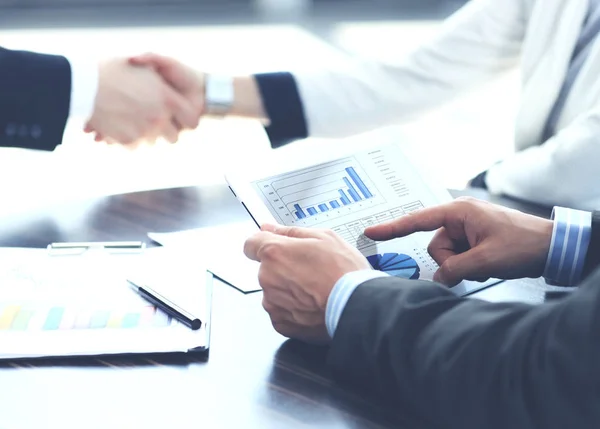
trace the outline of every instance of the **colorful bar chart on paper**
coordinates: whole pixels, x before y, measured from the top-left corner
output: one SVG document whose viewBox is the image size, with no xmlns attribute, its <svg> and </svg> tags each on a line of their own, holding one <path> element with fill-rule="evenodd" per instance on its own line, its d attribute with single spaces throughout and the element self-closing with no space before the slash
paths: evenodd
<svg viewBox="0 0 600 429">
<path fill-rule="evenodd" d="M 47 308 L 31 307 L 24 305 L 6 305 L 0 304 L 0 331 L 23 331 L 40 330 L 44 331 L 92 329 L 125 329 L 151 327 L 168 327 L 172 322 L 170 317 L 152 306 L 145 306 L 135 309 L 124 311 L 98 309 L 93 311 L 56 306 Z"/>
<path fill-rule="evenodd" d="M 288 219 L 296 221 L 314 218 L 321 219 L 324 213 L 329 217 L 343 214 L 339 211 L 345 207 L 366 201 L 371 201 L 371 205 L 386 202 L 383 198 L 356 158 L 351 157 L 287 174 L 268 180 L 257 182 L 257 186 L 271 206 L 271 211 L 277 214 L 285 224 Z"/>
</svg>

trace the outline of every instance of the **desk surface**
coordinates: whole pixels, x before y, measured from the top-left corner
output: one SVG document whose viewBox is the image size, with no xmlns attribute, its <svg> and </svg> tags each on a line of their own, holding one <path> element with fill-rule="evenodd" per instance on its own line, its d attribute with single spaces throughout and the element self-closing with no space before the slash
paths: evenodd
<svg viewBox="0 0 600 429">
<path fill-rule="evenodd" d="M 326 350 L 288 341 L 274 332 L 262 307 L 260 293 L 245 295 L 219 282 L 214 292 L 211 352 L 208 362 L 190 362 L 182 360 L 150 361 L 142 359 L 80 360 L 65 362 L 26 364 L 1 364 L 0 369 L 0 428 L 104 428 L 108 427 L 155 428 L 174 427 L 239 428 L 357 428 L 422 427 L 413 423 L 398 422 L 392 411 L 379 407 L 376 401 L 333 383 L 325 364 Z M 167 189 L 106 197 L 55 206 L 28 214 L 0 219 L 0 246 L 44 247 L 50 242 L 72 241 L 145 240 L 147 231 L 172 231 L 244 220 L 248 216 L 225 186 L 207 187 Z M 538 302 L 543 299 L 544 287 L 539 280 L 502 283 L 479 293 L 484 299 Z M 476 191 L 468 191 L 472 195 L 544 216 L 549 215 L 550 210 L 503 199 L 495 199 Z"/>
</svg>

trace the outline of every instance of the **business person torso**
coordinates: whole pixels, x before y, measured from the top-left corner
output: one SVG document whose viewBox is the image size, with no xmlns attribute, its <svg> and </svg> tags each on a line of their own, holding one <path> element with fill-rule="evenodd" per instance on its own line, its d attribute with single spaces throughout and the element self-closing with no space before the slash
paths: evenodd
<svg viewBox="0 0 600 429">
<path fill-rule="evenodd" d="M 471 429 L 538 429 L 570 428 L 593 429 L 600 427 L 600 394 L 597 387 L 600 382 L 600 343 L 597 339 L 600 326 L 600 214 L 581 213 L 560 209 L 556 222 L 578 228 L 572 219 L 579 218 L 586 231 L 582 234 L 567 231 L 563 241 L 554 239 L 545 273 L 558 274 L 557 278 L 570 279 L 577 264 L 571 258 L 555 266 L 552 254 L 569 255 L 586 264 L 582 274 L 587 277 L 576 291 L 561 300 L 535 306 L 515 302 L 492 303 L 474 299 L 457 298 L 447 288 L 424 282 L 414 282 L 394 277 L 375 277 L 357 286 L 342 309 L 335 309 L 337 301 L 348 294 L 340 290 L 329 298 L 335 303 L 327 308 L 328 331 L 334 334 L 328 362 L 340 380 L 354 383 L 364 392 L 377 392 L 401 413 L 415 413 L 436 427 Z M 582 235 L 589 237 L 589 246 L 582 244 Z M 576 253 L 574 244 L 583 251 Z"/>
<path fill-rule="evenodd" d="M 268 114 L 299 98 L 302 109 L 284 109 L 288 112 L 297 112 L 295 117 L 272 123 L 275 136 L 287 139 L 309 136 L 339 137 L 408 119 L 453 98 L 462 92 L 518 66 L 522 72 L 522 89 L 515 130 L 515 154 L 489 169 L 487 184 L 490 190 L 541 203 L 591 209 L 600 206 L 600 188 L 590 185 L 598 175 L 600 160 L 600 79 L 600 44 L 597 37 L 591 37 L 581 65 L 576 74 L 569 74 L 573 56 L 586 22 L 597 6 L 596 0 L 473 0 L 445 22 L 438 36 L 395 65 L 376 64 L 359 62 L 348 69 L 320 71 L 288 75 L 288 85 L 281 85 L 282 75 L 257 75 Z M 568 78 L 573 78 L 560 110 L 552 125 L 552 134 L 544 141 L 545 131 L 553 109 Z M 279 89 L 276 94 L 269 90 L 276 85 Z"/>
<path fill-rule="evenodd" d="M 61 142 L 66 122 L 69 115 L 71 95 L 71 70 L 69 62 L 62 56 L 47 55 L 29 52 L 15 51 L 0 48 L 0 146 L 28 148 L 43 150 L 52 150 Z"/>
</svg>

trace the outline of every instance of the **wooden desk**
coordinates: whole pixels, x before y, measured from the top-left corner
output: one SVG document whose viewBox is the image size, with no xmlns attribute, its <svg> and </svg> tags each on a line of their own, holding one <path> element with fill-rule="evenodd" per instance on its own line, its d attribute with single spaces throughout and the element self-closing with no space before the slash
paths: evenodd
<svg viewBox="0 0 600 429">
<path fill-rule="evenodd" d="M 262 293 L 245 295 L 219 282 L 214 292 L 211 352 L 208 362 L 192 362 L 182 361 L 150 362 L 144 359 L 77 360 L 69 362 L 0 366 L 0 428 L 170 428 L 193 427 L 216 429 L 221 428 L 353 428 L 422 427 L 413 423 L 393 421 L 393 411 L 378 407 L 377 401 L 333 383 L 325 364 L 326 350 L 288 341 L 274 332 L 261 304 Z M 201 188 L 183 188 L 134 193 L 60 205 L 23 216 L 0 219 L 0 246 L 44 247 L 51 241 L 147 240 L 147 231 L 170 231 L 244 220 L 248 216 L 224 185 Z M 536 281 L 528 283 L 511 282 L 481 292 L 492 299 L 511 299 L 540 300 L 542 287 Z M 506 204 L 542 213 L 543 209 L 523 206 L 516 202 L 499 200 Z"/>
</svg>

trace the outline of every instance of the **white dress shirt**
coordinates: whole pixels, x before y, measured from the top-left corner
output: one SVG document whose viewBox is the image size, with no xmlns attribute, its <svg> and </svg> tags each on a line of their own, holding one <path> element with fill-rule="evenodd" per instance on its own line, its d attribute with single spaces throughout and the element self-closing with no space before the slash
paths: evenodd
<svg viewBox="0 0 600 429">
<path fill-rule="evenodd" d="M 439 35 L 405 58 L 400 58 L 393 64 L 367 63 L 360 62 L 337 70 L 322 70 L 294 73 L 303 105 L 309 135 L 316 137 L 342 137 L 408 119 L 435 107 L 516 67 L 521 71 L 522 85 L 514 136 L 515 153 L 489 169 L 486 182 L 490 191 L 544 204 L 592 210 L 600 206 L 600 188 L 596 185 L 600 162 L 600 78 L 600 43 L 594 42 L 572 86 L 553 128 L 554 135 L 544 143 L 543 133 L 552 109 L 564 84 L 575 47 L 588 12 L 589 0 L 472 0 L 445 23 Z"/>
<path fill-rule="evenodd" d="M 92 116 L 96 94 L 98 89 L 98 82 L 99 76 L 98 63 L 96 62 L 82 60 L 67 57 L 71 67 L 71 99 L 69 117 L 82 117 L 86 120 Z"/>
</svg>

